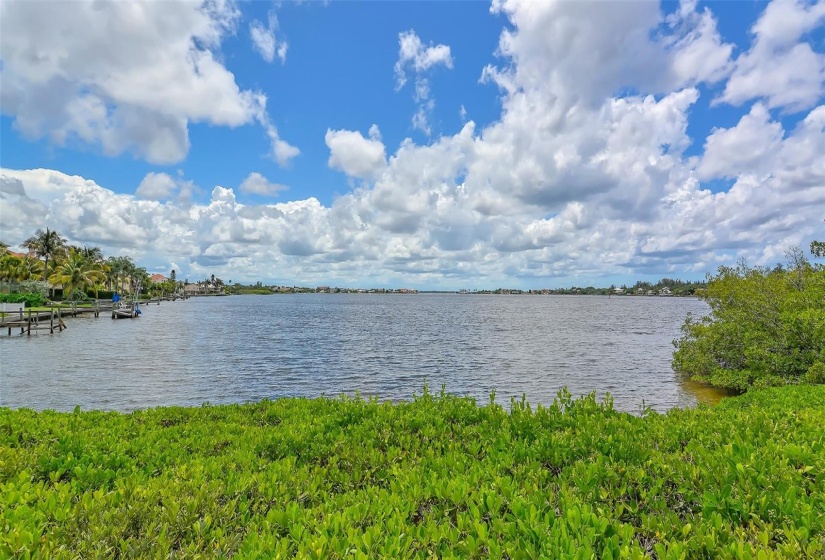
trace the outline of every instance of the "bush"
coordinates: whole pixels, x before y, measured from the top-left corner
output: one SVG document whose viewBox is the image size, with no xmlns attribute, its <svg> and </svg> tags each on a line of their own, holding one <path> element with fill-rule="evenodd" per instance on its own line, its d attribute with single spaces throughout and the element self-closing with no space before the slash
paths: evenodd
<svg viewBox="0 0 825 560">
<path fill-rule="evenodd" d="M 104 300 L 111 300 L 115 292 L 106 290 L 99 290 L 97 293 L 97 299 Z M 92 290 L 87 290 L 87 296 L 91 298 L 95 298 L 95 292 Z"/>
<path fill-rule="evenodd" d="M 717 406 L 633 416 L 613 410 L 611 403 L 561 394 L 553 406 L 535 408 L 514 401 L 509 412 L 494 403 L 480 408 L 468 398 L 424 395 L 413 402 L 393 404 L 362 400 L 290 399 L 242 405 L 150 409 L 127 414 L 96 412 L 68 413 L 0 410 L 0 557 L 87 558 L 109 557 L 296 558 L 661 558 L 824 558 L 825 550 L 825 456 L 821 434 L 825 419 L 825 386 L 759 390 Z"/>
<path fill-rule="evenodd" d="M 0 294 L 0 303 L 24 303 L 26 307 L 36 307 L 44 305 L 47 299 L 40 293 L 8 293 L 6 294 Z"/>
<path fill-rule="evenodd" d="M 805 377 L 805 382 L 812 384 L 825 384 L 825 363 L 821 362 L 818 362 L 811 366 L 808 370 Z"/>
<path fill-rule="evenodd" d="M 825 267 L 811 265 L 798 253 L 791 253 L 792 261 L 787 269 L 748 268 L 744 263 L 735 268 L 721 267 L 717 275 L 711 278 L 702 297 L 711 307 L 711 315 L 698 319 L 689 316 L 682 328 L 683 337 L 675 342 L 674 368 L 690 378 L 722 387 L 745 391 L 752 387 L 765 387 L 805 381 L 808 370 L 817 362 L 825 360 Z"/>
</svg>

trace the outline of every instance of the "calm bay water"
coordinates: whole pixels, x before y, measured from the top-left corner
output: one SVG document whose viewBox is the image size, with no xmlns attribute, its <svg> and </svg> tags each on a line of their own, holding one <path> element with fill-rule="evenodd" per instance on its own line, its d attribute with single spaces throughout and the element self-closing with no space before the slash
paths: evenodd
<svg viewBox="0 0 825 560">
<path fill-rule="evenodd" d="M 659 411 L 719 398 L 719 393 L 681 382 L 671 368 L 672 343 L 687 313 L 705 314 L 707 305 L 695 299 L 669 298 L 572 296 L 531 296 L 320 294 L 201 298 L 144 306 L 141 319 L 114 321 L 107 317 L 67 320 L 68 329 L 58 334 L 0 337 L 0 407 L 70 410 L 79 405 L 84 409 L 130 410 L 158 406 L 255 401 L 290 396 L 376 395 L 383 399 L 406 400 L 421 392 L 425 382 L 436 392 L 445 384 L 447 392 L 472 396 L 485 403 L 494 388 L 500 404 L 526 393 L 529 402 L 550 404 L 563 386 L 575 394 L 611 392 L 619 409 L 638 413 L 643 402 Z"/>
</svg>

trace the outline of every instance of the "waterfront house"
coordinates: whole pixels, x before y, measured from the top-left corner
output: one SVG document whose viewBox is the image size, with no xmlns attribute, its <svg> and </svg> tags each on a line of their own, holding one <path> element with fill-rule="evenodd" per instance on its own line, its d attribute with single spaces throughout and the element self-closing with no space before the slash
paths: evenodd
<svg viewBox="0 0 825 560">
<path fill-rule="evenodd" d="M 672 294 L 671 290 L 667 287 L 665 287 L 660 290 L 659 291 L 659 295 L 662 296 L 668 296 L 672 295 Z"/>
<path fill-rule="evenodd" d="M 150 281 L 155 284 L 160 283 L 167 282 L 168 278 L 161 274 L 155 274 L 150 277 Z"/>
</svg>

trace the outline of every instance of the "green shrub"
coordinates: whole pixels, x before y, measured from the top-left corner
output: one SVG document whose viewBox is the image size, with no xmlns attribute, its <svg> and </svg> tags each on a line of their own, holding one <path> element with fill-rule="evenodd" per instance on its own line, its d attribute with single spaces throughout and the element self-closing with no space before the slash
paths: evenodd
<svg viewBox="0 0 825 560">
<path fill-rule="evenodd" d="M 825 461 L 825 386 L 791 386 L 750 392 L 716 406 L 635 416 L 614 411 L 609 399 L 601 404 L 592 395 L 575 400 L 563 392 L 552 407 L 534 407 L 514 401 L 509 412 L 494 403 L 480 408 L 470 399 L 425 394 L 413 402 L 393 404 L 351 399 L 288 399 L 253 404 L 141 410 L 131 414 L 0 409 L 0 557 L 65 558 L 131 557 L 464 558 L 825 558 Z"/>
<path fill-rule="evenodd" d="M 825 384 L 825 363 L 821 362 L 817 362 L 808 369 L 805 376 L 805 382 L 812 384 Z"/>
<path fill-rule="evenodd" d="M 718 386 L 744 391 L 752 387 L 775 386 L 804 380 L 807 371 L 816 362 L 825 359 L 825 267 L 811 265 L 796 252 L 792 264 L 786 269 L 749 268 L 742 264 L 735 268 L 721 267 L 717 275 L 711 278 L 702 297 L 712 308 L 709 316 L 698 319 L 689 316 L 682 328 L 683 337 L 675 342 L 674 368 L 691 378 Z"/>
<path fill-rule="evenodd" d="M 0 303 L 24 303 L 26 307 L 35 307 L 44 305 L 46 303 L 46 299 L 41 293 L 8 293 L 4 294 L 0 294 Z"/>
</svg>

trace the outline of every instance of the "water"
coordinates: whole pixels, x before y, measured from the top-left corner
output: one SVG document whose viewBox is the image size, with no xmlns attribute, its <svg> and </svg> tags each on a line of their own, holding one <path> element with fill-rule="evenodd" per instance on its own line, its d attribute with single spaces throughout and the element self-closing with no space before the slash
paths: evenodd
<svg viewBox="0 0 825 560">
<path fill-rule="evenodd" d="M 637 413 L 643 403 L 659 411 L 719 398 L 717 393 L 681 381 L 671 368 L 672 343 L 687 313 L 704 314 L 708 307 L 696 299 L 640 297 L 334 294 L 285 295 L 202 298 L 146 306 L 140 319 L 113 321 L 110 317 L 67 319 L 68 329 L 61 333 L 0 337 L 0 407 L 70 410 L 75 407 L 126 411 L 147 407 L 254 401 L 289 396 L 336 396 L 346 392 L 402 401 L 422 392 L 425 382 L 436 392 L 445 384 L 447 392 L 475 397 L 483 404 L 494 389 L 500 404 L 526 393 L 529 402 L 549 404 L 564 385 L 574 394 L 611 392 L 619 409 Z"/>
</svg>

